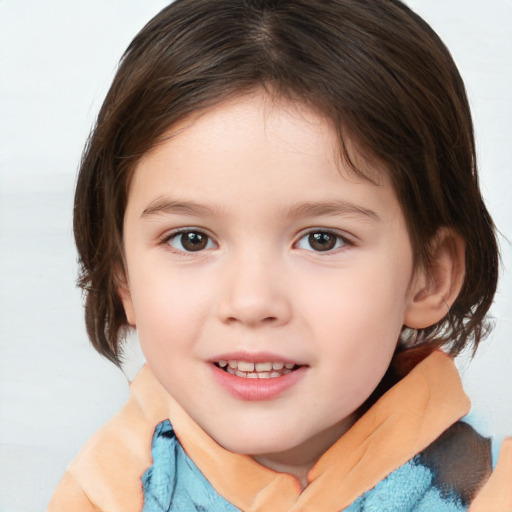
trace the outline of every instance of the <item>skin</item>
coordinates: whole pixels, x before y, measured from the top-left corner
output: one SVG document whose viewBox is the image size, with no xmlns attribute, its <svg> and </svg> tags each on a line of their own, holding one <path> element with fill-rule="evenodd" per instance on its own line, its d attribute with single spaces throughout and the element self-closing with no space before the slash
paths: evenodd
<svg viewBox="0 0 512 512">
<path fill-rule="evenodd" d="M 251 455 L 264 466 L 296 475 L 303 487 L 307 484 L 306 474 L 318 457 L 354 423 L 355 413 L 376 387 L 388 367 L 403 325 L 420 326 L 442 318 L 452 285 L 418 278 L 403 214 L 390 184 L 381 169 L 375 169 L 377 184 L 353 176 L 338 159 L 336 135 L 324 119 L 304 106 L 270 99 L 258 92 L 225 102 L 211 110 L 185 119 L 171 129 L 165 140 L 141 159 L 133 175 L 124 222 L 126 278 L 119 290 L 130 325 L 136 326 L 144 354 L 156 378 L 209 435 L 230 451 Z M 212 361 L 234 351 L 250 355 L 264 353 L 302 365 L 302 376 L 290 387 L 270 400 L 244 400 L 232 395 L 213 378 Z M 180 229 L 202 234 L 207 244 L 199 251 L 186 251 Z M 326 233 L 332 249 L 321 251 L 311 243 L 310 233 Z M 443 261 L 450 263 L 449 251 L 441 250 Z"/>
</svg>

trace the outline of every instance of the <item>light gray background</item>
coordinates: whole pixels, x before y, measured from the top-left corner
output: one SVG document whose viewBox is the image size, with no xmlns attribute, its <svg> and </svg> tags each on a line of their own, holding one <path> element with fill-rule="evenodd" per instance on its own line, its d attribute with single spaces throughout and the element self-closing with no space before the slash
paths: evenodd
<svg viewBox="0 0 512 512">
<path fill-rule="evenodd" d="M 76 267 L 71 228 L 73 188 L 82 147 L 114 72 L 117 60 L 134 35 L 148 19 L 168 3 L 162 0 L 0 0 L 0 512 L 19 512 L 43 510 L 65 467 L 87 438 L 119 408 L 128 394 L 127 376 L 90 349 L 83 324 L 80 293 L 75 287 Z M 449 46 L 466 82 L 474 114 L 483 191 L 496 222 L 504 235 L 512 237 L 512 0 L 408 0 L 409 4 L 429 21 Z M 510 244 L 502 238 L 503 277 L 493 310 L 498 327 L 470 364 L 467 358 L 458 360 L 466 388 L 474 404 L 474 418 L 483 431 L 501 437 L 512 432 L 512 281 Z M 135 347 L 125 372 L 130 378 L 142 363 Z"/>
</svg>

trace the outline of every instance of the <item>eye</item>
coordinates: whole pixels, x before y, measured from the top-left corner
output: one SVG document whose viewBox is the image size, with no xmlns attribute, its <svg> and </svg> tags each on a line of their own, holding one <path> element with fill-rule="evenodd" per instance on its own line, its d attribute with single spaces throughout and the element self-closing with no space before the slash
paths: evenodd
<svg viewBox="0 0 512 512">
<path fill-rule="evenodd" d="M 168 237 L 165 241 L 170 247 L 179 252 L 196 252 L 217 247 L 216 245 L 209 236 L 200 231 L 194 230 L 188 230 L 186 231 L 182 231 L 175 233 Z"/>
<path fill-rule="evenodd" d="M 300 238 L 296 246 L 301 249 L 310 250 L 317 252 L 323 252 L 332 251 L 340 248 L 348 244 L 349 242 L 339 235 L 330 231 L 318 231 L 310 232 Z"/>
</svg>

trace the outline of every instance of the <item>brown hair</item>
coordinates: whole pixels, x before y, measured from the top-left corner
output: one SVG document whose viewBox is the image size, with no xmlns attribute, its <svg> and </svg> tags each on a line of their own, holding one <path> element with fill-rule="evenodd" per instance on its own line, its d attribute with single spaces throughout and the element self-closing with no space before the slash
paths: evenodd
<svg viewBox="0 0 512 512">
<path fill-rule="evenodd" d="M 463 83 L 447 48 L 427 24 L 398 0 L 177 0 L 152 19 L 133 40 L 124 55 L 83 154 L 75 196 L 74 229 L 80 264 L 79 284 L 86 293 L 85 315 L 88 334 L 97 351 L 119 364 L 120 340 L 128 324 L 117 291 L 117 274 L 123 271 L 122 225 L 131 176 L 140 157 L 154 146 L 171 125 L 190 113 L 215 105 L 229 97 L 262 87 L 273 94 L 307 104 L 330 120 L 339 131 L 342 154 L 352 162 L 345 142 L 349 136 L 362 154 L 385 164 L 406 218 L 416 261 L 428 262 L 428 245 L 441 225 L 455 229 L 466 242 L 466 274 L 462 290 L 445 319 L 437 325 L 413 333 L 414 341 L 447 345 L 454 355 L 472 340 L 476 349 L 486 330 L 485 316 L 491 304 L 497 284 L 498 252 L 493 224 L 481 197 L 478 184 L 472 122 Z"/>
</svg>

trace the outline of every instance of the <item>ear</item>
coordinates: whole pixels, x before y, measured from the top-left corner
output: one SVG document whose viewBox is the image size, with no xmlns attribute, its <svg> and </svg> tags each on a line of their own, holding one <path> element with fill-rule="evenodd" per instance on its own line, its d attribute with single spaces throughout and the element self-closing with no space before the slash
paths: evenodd
<svg viewBox="0 0 512 512">
<path fill-rule="evenodd" d="M 117 285 L 117 291 L 118 295 L 122 302 L 125 313 L 128 323 L 132 327 L 136 327 L 135 314 L 132 300 L 131 295 L 129 283 L 126 272 L 123 268 L 116 268 L 115 273 Z"/>
<path fill-rule="evenodd" d="M 443 227 L 438 230 L 431 243 L 430 250 L 430 261 L 417 270 L 411 290 L 410 301 L 407 307 L 404 318 L 404 324 L 408 327 L 415 329 L 422 329 L 435 324 L 445 317 L 460 291 L 464 280 L 465 268 L 465 243 L 461 236 L 453 229 Z"/>
</svg>

